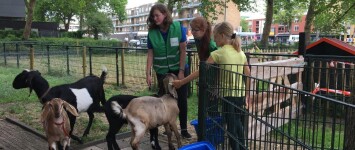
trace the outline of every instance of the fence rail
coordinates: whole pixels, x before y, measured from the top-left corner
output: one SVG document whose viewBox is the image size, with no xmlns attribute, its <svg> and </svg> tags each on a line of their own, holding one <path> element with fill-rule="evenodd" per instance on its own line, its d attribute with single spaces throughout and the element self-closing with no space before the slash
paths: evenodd
<svg viewBox="0 0 355 150">
<path fill-rule="evenodd" d="M 145 73 L 146 55 L 147 49 L 126 47 L 108 47 L 76 46 L 40 43 L 36 42 L 6 42 L 0 44 L 1 48 L 0 57 L 0 65 L 28 69 L 35 69 L 40 71 L 45 74 L 58 75 L 62 76 L 69 75 L 78 77 L 78 78 L 92 74 L 99 74 L 101 71 L 101 66 L 103 65 L 107 67 L 109 72 L 107 83 L 119 86 L 128 87 L 137 90 L 141 90 L 146 88 L 145 77 Z M 199 60 L 195 49 L 187 50 L 187 55 L 189 60 L 190 72 L 198 70 Z M 272 54 L 258 55 L 260 54 L 249 53 L 250 60 L 256 62 L 267 61 L 275 59 L 276 55 Z M 194 81 L 189 86 L 189 95 L 192 95 L 194 89 L 198 89 Z M 273 50 L 276 52 L 284 53 L 282 57 L 294 57 L 284 51 L 278 50 Z M 272 52 L 270 49 L 266 52 Z"/>
<path fill-rule="evenodd" d="M 350 131 L 348 124 L 353 114 L 349 113 L 355 111 L 355 104 L 350 99 L 350 95 L 337 93 L 333 93 L 329 90 L 322 93 L 318 92 L 313 92 L 316 87 L 308 87 L 314 80 L 313 76 L 319 76 L 313 73 L 319 69 L 311 65 L 309 66 L 300 58 L 293 58 L 288 60 L 280 60 L 250 65 L 251 71 L 251 76 L 245 76 L 245 75 L 223 69 L 226 65 L 209 65 L 201 62 L 199 84 L 199 110 L 198 129 L 199 140 L 207 140 L 214 144 L 217 149 L 307 149 L 345 149 L 346 133 Z M 339 72 L 332 78 L 343 77 L 341 80 L 334 81 L 334 83 L 343 83 L 341 87 L 347 91 L 354 91 L 353 81 L 355 72 L 353 58 L 348 67 L 337 68 Z M 246 89 L 249 93 L 250 100 L 248 108 L 244 106 L 243 99 L 237 98 L 236 93 L 246 91 L 240 85 L 231 83 L 239 82 L 243 82 L 249 79 L 251 84 L 250 89 Z M 324 67 L 321 71 L 328 72 L 335 69 Z M 308 63 L 316 59 L 316 57 L 307 57 Z M 234 67 L 245 67 L 242 65 L 230 65 Z M 327 78 L 324 74 L 322 78 Z M 303 90 L 306 86 L 307 91 Z M 326 61 L 334 60 L 333 58 Z"/>
<path fill-rule="evenodd" d="M 198 134 L 200 140 L 209 140 L 219 149 L 230 149 L 234 147 L 253 149 L 344 149 L 345 134 L 349 131 L 347 124 L 352 116 L 351 112 L 355 112 L 353 103 L 349 102 L 350 92 L 355 86 L 350 84 L 353 80 L 355 57 L 335 57 L 306 55 L 305 60 L 296 56 L 284 51 L 276 51 L 282 54 L 246 53 L 250 64 L 252 75 L 248 76 L 224 70 L 217 66 L 200 63 L 196 51 L 187 51 L 188 55 L 190 70 L 192 72 L 200 68 L 200 79 L 190 83 L 190 95 L 196 88 L 199 96 L 199 115 Z M 107 66 L 109 73 L 107 82 L 115 85 L 128 87 L 137 91 L 146 87 L 145 78 L 146 54 L 147 49 L 120 47 L 92 47 L 57 45 L 47 45 L 32 43 L 1 43 L 0 65 L 21 68 L 33 68 L 52 75 L 70 75 L 80 77 L 92 74 L 100 74 L 102 65 Z M 251 85 L 249 90 L 251 103 L 247 109 L 228 95 L 245 89 L 237 86 L 226 86 L 241 78 L 251 80 Z M 243 138 L 236 136 L 231 124 L 228 124 L 228 120 L 234 120 L 227 117 L 242 118 L 244 126 L 243 133 Z M 231 77 L 219 80 L 225 75 Z M 234 67 L 243 67 L 235 64 Z"/>
</svg>

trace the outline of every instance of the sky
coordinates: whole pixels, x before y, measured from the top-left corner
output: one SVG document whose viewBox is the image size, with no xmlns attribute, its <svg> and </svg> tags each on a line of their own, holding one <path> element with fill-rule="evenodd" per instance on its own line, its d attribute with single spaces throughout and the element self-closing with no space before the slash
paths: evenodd
<svg viewBox="0 0 355 150">
<path fill-rule="evenodd" d="M 260 18 L 264 17 L 265 9 L 264 10 L 265 6 L 264 0 L 256 0 L 257 3 L 256 6 L 261 9 L 258 9 L 257 12 L 241 12 L 241 16 L 248 16 L 252 18 Z M 157 0 L 143 0 L 145 1 L 137 0 L 128 0 L 128 2 L 126 6 L 126 8 L 130 8 L 137 7 L 144 4 L 157 2 Z"/>
</svg>

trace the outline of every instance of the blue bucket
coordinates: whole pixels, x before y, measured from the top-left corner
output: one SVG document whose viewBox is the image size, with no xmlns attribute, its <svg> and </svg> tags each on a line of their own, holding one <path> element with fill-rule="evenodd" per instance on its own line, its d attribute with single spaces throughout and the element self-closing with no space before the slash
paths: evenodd
<svg viewBox="0 0 355 150">
<path fill-rule="evenodd" d="M 203 142 L 197 142 L 192 144 L 186 145 L 178 149 L 181 150 L 215 150 L 215 149 L 212 144 L 206 141 L 201 141 Z"/>
<path fill-rule="evenodd" d="M 220 128 L 215 122 L 216 122 L 221 125 L 222 119 L 222 117 L 220 116 L 210 119 L 212 118 L 207 118 L 205 123 L 206 127 L 206 140 L 213 144 L 215 146 L 221 143 L 223 143 L 224 139 L 224 133 L 223 129 Z M 190 124 L 194 126 L 196 133 L 198 133 L 198 121 L 197 119 L 190 121 Z M 215 121 L 212 121 L 213 120 Z"/>
</svg>

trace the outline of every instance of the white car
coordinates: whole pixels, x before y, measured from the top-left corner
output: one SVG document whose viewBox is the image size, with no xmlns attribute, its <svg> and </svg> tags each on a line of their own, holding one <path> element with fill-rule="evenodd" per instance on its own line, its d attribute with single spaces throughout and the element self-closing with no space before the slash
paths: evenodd
<svg viewBox="0 0 355 150">
<path fill-rule="evenodd" d="M 140 40 L 135 39 L 132 39 L 129 41 L 129 45 L 132 46 L 140 46 L 140 42 L 141 44 Z"/>
</svg>

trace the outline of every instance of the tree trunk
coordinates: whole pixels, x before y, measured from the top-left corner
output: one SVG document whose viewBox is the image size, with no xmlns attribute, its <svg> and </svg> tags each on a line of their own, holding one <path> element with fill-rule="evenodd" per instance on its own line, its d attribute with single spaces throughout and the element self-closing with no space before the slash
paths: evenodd
<svg viewBox="0 0 355 150">
<path fill-rule="evenodd" d="M 310 43 L 311 31 L 312 23 L 314 19 L 315 15 L 315 8 L 316 0 L 311 0 L 309 5 L 308 10 L 306 17 L 306 21 L 304 30 L 305 32 L 305 42 L 306 46 Z"/>
<path fill-rule="evenodd" d="M 69 30 L 71 19 L 73 15 L 70 14 L 65 17 L 64 16 L 64 20 L 63 18 L 64 22 L 67 22 L 63 24 L 65 25 L 65 30 L 68 31 L 69 31 Z M 66 18 L 68 19 L 65 19 Z"/>
<path fill-rule="evenodd" d="M 273 19 L 273 5 L 274 1 L 272 0 L 267 0 L 267 6 L 266 17 L 265 17 L 266 19 L 264 25 L 262 36 L 261 44 L 264 49 L 266 49 L 268 46 L 269 33 L 270 33 L 272 21 Z"/>
<path fill-rule="evenodd" d="M 94 39 L 97 40 L 98 40 L 98 29 L 94 28 L 93 33 L 94 31 Z"/>
<path fill-rule="evenodd" d="M 27 13 L 26 22 L 23 34 L 23 40 L 28 40 L 30 36 L 32 23 L 33 17 L 33 12 L 36 0 L 30 0 L 29 4 L 27 1 L 28 0 L 24 0 L 27 8 Z"/>
<path fill-rule="evenodd" d="M 345 139 L 345 144 L 344 149 L 347 150 L 354 150 L 355 148 L 355 135 L 354 137 L 355 131 L 355 110 L 350 107 L 347 107 L 349 111 L 347 114 L 346 121 Z M 351 85 L 352 86 L 350 86 L 352 90 L 350 99 L 348 103 L 353 104 L 355 104 L 355 77 L 353 76 L 350 77 Z M 355 72 L 353 71 L 349 74 L 354 74 Z M 354 69 L 354 67 L 351 68 Z"/>
<path fill-rule="evenodd" d="M 82 13 L 81 13 L 79 17 L 79 30 L 82 31 L 83 29 L 83 24 L 84 20 L 83 17 L 84 17 Z"/>
</svg>

